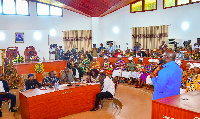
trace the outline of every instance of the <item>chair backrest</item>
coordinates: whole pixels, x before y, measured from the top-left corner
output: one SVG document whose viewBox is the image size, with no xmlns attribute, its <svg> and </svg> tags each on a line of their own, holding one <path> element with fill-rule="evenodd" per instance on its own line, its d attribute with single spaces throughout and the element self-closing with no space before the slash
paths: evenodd
<svg viewBox="0 0 200 119">
<path fill-rule="evenodd" d="M 28 79 L 28 74 L 21 74 L 20 77 L 21 82 L 21 86 L 24 86 L 25 83 Z M 34 75 L 34 79 L 36 79 L 36 73 L 30 73 Z"/>
</svg>

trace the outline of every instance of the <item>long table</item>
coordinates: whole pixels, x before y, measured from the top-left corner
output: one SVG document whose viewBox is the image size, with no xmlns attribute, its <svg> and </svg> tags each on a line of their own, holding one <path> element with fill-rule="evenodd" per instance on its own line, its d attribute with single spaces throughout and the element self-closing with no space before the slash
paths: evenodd
<svg viewBox="0 0 200 119">
<path fill-rule="evenodd" d="M 22 119 L 55 119 L 69 115 L 91 110 L 94 106 L 96 94 L 101 92 L 100 91 L 100 84 L 95 84 L 84 86 L 78 86 L 74 85 L 72 86 L 68 86 L 64 85 L 60 85 L 59 90 L 55 90 L 54 88 L 47 88 L 47 90 L 34 89 L 28 90 L 24 92 L 19 92 L 20 101 L 21 115 Z"/>
<path fill-rule="evenodd" d="M 200 97 L 200 90 L 195 90 L 197 91 L 187 93 L 174 96 L 164 98 L 155 100 L 152 101 L 152 119 L 173 119 L 199 119 L 200 117 L 200 101 L 199 103 Z M 199 118 L 194 118 L 197 117 Z"/>
</svg>

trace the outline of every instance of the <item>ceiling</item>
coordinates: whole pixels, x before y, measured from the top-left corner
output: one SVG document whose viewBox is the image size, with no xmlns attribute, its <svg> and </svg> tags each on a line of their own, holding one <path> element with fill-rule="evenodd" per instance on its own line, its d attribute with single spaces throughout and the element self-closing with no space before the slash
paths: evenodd
<svg viewBox="0 0 200 119">
<path fill-rule="evenodd" d="M 44 3 L 51 4 L 57 6 L 62 7 L 64 8 L 80 14 L 90 17 L 102 17 L 119 9 L 130 4 L 141 0 L 30 0 L 33 1 L 38 1 Z"/>
</svg>

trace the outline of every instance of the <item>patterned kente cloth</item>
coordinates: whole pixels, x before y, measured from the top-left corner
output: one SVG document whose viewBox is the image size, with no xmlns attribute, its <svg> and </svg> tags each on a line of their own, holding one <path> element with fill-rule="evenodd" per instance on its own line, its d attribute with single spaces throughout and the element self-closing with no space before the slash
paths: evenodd
<svg viewBox="0 0 200 119">
<path fill-rule="evenodd" d="M 88 73 L 89 71 L 90 59 L 89 58 L 85 58 L 83 61 L 83 64 L 82 62 L 84 69 L 84 74 Z"/>
<path fill-rule="evenodd" d="M 194 91 L 200 89 L 200 74 L 193 76 L 193 78 L 189 78 L 189 83 L 187 83 L 186 93 L 189 92 Z"/>
<path fill-rule="evenodd" d="M 5 79 L 8 83 L 8 85 L 10 88 L 11 89 L 17 88 L 18 84 L 19 76 L 16 69 L 15 69 L 13 64 L 11 63 L 9 64 L 5 67 L 5 78 L 4 76 Z"/>
<path fill-rule="evenodd" d="M 136 67 L 136 69 L 140 74 L 143 73 L 144 69 L 145 68 L 143 64 L 137 64 Z"/>
<path fill-rule="evenodd" d="M 101 68 L 100 62 L 98 61 L 94 61 L 96 62 L 92 61 L 91 63 L 92 67 L 89 69 L 95 69 L 100 70 Z"/>
<path fill-rule="evenodd" d="M 200 52 L 192 54 L 191 58 L 194 60 L 200 60 Z"/>
<path fill-rule="evenodd" d="M 152 66 L 153 68 L 153 64 L 150 64 L 146 66 L 146 73 L 150 74 L 153 69 Z"/>
<path fill-rule="evenodd" d="M 107 73 L 111 75 L 112 73 L 114 68 L 113 67 L 112 63 L 109 61 L 107 62 L 103 62 L 103 66 L 102 70 L 106 71 Z"/>
<path fill-rule="evenodd" d="M 186 87 L 187 83 L 189 83 L 190 79 L 189 81 L 188 79 L 193 77 L 193 73 L 189 70 L 185 71 L 183 71 L 182 76 L 181 86 L 184 88 Z"/>
<path fill-rule="evenodd" d="M 115 65 L 116 66 L 118 67 L 115 67 L 115 70 L 120 70 L 120 68 L 123 72 L 125 69 L 126 64 L 124 60 L 120 60 L 116 62 Z"/>
</svg>

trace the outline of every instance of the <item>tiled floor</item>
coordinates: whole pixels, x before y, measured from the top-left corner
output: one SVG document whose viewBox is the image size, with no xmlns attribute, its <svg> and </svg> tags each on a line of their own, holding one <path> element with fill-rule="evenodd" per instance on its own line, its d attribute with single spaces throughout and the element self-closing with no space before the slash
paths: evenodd
<svg viewBox="0 0 200 119">
<path fill-rule="evenodd" d="M 115 97 L 121 101 L 123 105 L 122 110 L 118 109 L 118 111 L 112 103 L 112 101 L 106 101 L 105 100 L 103 109 L 99 110 L 95 112 L 91 112 L 89 111 L 76 114 L 60 118 L 61 119 L 150 119 L 151 117 L 151 109 L 152 95 L 152 91 L 148 91 L 144 88 L 140 89 L 137 88 L 137 89 L 132 86 L 125 84 L 120 84 L 117 88 L 116 95 Z M 4 102 L 2 108 L 3 115 L 2 119 L 21 119 L 20 110 L 13 116 L 13 113 L 10 113 L 8 110 L 8 106 L 6 101 L 6 105 Z M 17 107 L 19 104 L 19 97 L 17 93 L 15 93 L 17 96 Z"/>
</svg>

